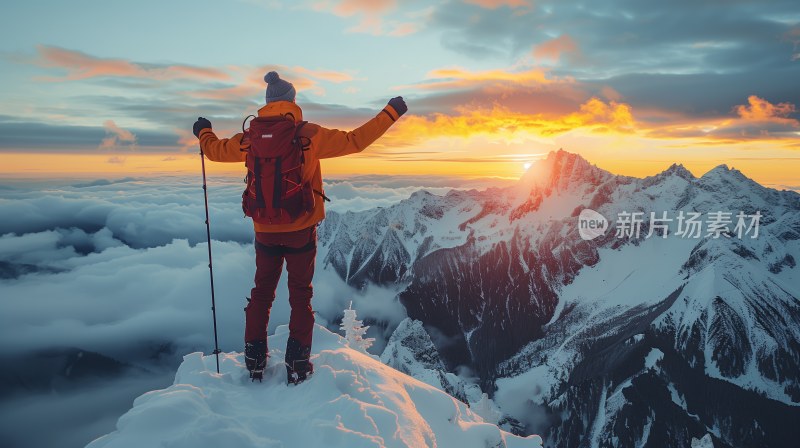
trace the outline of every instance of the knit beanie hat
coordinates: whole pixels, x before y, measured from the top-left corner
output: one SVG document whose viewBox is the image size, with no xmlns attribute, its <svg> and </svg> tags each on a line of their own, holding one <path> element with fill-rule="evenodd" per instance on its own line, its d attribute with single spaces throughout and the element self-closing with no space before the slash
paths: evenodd
<svg viewBox="0 0 800 448">
<path fill-rule="evenodd" d="M 295 101 L 296 91 L 292 83 L 291 83 L 281 79 L 276 71 L 269 71 L 264 77 L 265 82 L 267 83 L 266 94 L 266 104 L 277 101 Z"/>
</svg>

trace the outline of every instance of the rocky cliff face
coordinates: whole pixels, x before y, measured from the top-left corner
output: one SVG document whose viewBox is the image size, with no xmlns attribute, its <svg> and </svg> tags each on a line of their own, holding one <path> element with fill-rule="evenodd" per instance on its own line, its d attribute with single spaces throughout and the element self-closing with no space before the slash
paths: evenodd
<svg viewBox="0 0 800 448">
<path fill-rule="evenodd" d="M 557 151 L 533 166 L 515 187 L 482 191 L 453 191 L 442 197 L 421 191 L 392 207 L 342 215 L 332 213 L 320 229 L 324 265 L 355 286 L 392 283 L 401 287 L 399 297 L 410 317 L 443 334 L 437 348 L 447 369 L 466 364 L 478 373 L 481 383 L 521 431 L 538 431 L 550 446 L 690 446 L 691 438 L 710 434 L 716 445 L 785 446 L 800 432 L 790 421 L 800 419 L 800 273 L 795 265 L 800 254 L 800 194 L 771 190 L 723 164 L 698 179 L 679 164 L 644 180 L 613 175 L 566 151 Z M 731 213 L 729 227 L 733 232 L 740 211 L 747 215 L 761 214 L 757 236 L 707 237 L 708 220 L 717 212 Z M 612 228 L 595 240 L 584 241 L 578 234 L 578 214 L 587 207 L 610 219 Z M 622 238 L 615 235 L 614 220 L 636 211 L 644 218 L 638 235 Z M 698 239 L 675 234 L 687 225 L 677 218 L 700 212 L 704 227 Z M 650 223 L 650 213 L 668 212 L 667 233 Z"/>
</svg>

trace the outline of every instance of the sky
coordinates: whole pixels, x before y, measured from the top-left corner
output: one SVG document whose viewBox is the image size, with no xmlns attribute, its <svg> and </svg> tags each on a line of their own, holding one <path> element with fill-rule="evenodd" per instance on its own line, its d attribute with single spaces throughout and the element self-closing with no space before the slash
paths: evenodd
<svg viewBox="0 0 800 448">
<path fill-rule="evenodd" d="M 190 128 L 198 115 L 209 118 L 219 136 L 230 136 L 240 128 L 242 119 L 263 105 L 265 71 L 276 70 L 296 87 L 305 119 L 333 128 L 350 130 L 378 113 L 392 96 L 403 95 L 410 111 L 379 141 L 360 155 L 323 161 L 323 172 L 336 176 L 379 174 L 518 178 L 532 162 L 559 148 L 579 153 L 593 163 L 614 173 L 638 176 L 652 175 L 678 161 L 699 176 L 722 162 L 739 169 L 760 183 L 779 188 L 800 189 L 800 88 L 800 8 L 795 1 L 659 1 L 612 0 L 601 2 L 510 0 L 395 1 L 391 0 L 233 1 L 74 1 L 7 1 L 0 22 L 0 177 L 9 178 L 63 175 L 78 177 L 185 174 L 199 172 L 198 147 Z M 211 174 L 242 175 L 242 166 L 210 164 Z"/>
</svg>

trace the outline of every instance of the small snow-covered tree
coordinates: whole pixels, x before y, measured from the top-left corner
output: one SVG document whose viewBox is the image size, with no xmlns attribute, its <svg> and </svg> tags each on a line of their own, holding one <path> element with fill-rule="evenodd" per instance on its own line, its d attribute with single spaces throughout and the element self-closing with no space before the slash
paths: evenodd
<svg viewBox="0 0 800 448">
<path fill-rule="evenodd" d="M 369 326 L 363 326 L 362 321 L 357 319 L 356 310 L 352 309 L 352 301 L 351 301 L 348 309 L 344 310 L 344 315 L 340 327 L 345 333 L 345 337 L 350 347 L 363 352 L 366 353 L 367 349 L 372 345 L 375 339 L 373 338 L 363 338 Z"/>
</svg>

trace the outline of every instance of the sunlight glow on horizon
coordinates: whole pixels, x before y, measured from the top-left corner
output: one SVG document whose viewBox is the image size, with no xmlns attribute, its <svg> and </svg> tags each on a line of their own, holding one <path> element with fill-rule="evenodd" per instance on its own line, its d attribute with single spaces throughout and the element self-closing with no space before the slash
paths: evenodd
<svg viewBox="0 0 800 448">
<path fill-rule="evenodd" d="M 172 154 L 88 153 L 66 154 L 62 153 L 36 154 L 33 158 L 30 153 L 0 153 L 0 179 L 87 178 L 109 178 L 131 176 L 200 176 L 199 154 L 183 153 Z M 652 176 L 664 170 L 674 163 L 682 164 L 697 177 L 723 163 L 740 170 L 747 176 L 763 185 L 774 188 L 800 190 L 795 178 L 800 170 L 800 157 L 787 157 L 780 159 L 779 165 L 774 158 L 739 158 L 717 159 L 693 158 L 668 160 L 663 156 L 647 159 L 628 159 L 618 155 L 607 155 L 603 160 L 597 160 L 596 153 L 589 151 L 572 151 L 566 146 L 565 151 L 579 153 L 591 163 L 614 174 L 641 177 Z M 521 163 L 516 160 L 498 160 L 476 162 L 442 161 L 438 162 L 388 160 L 361 155 L 321 161 L 324 178 L 369 175 L 407 176 L 422 175 L 474 178 L 488 178 L 519 179 L 537 160 Z M 244 163 L 215 163 L 206 161 L 206 171 L 213 176 L 228 176 L 239 178 L 245 175 Z M 539 159 L 547 157 L 545 152 Z"/>
</svg>

